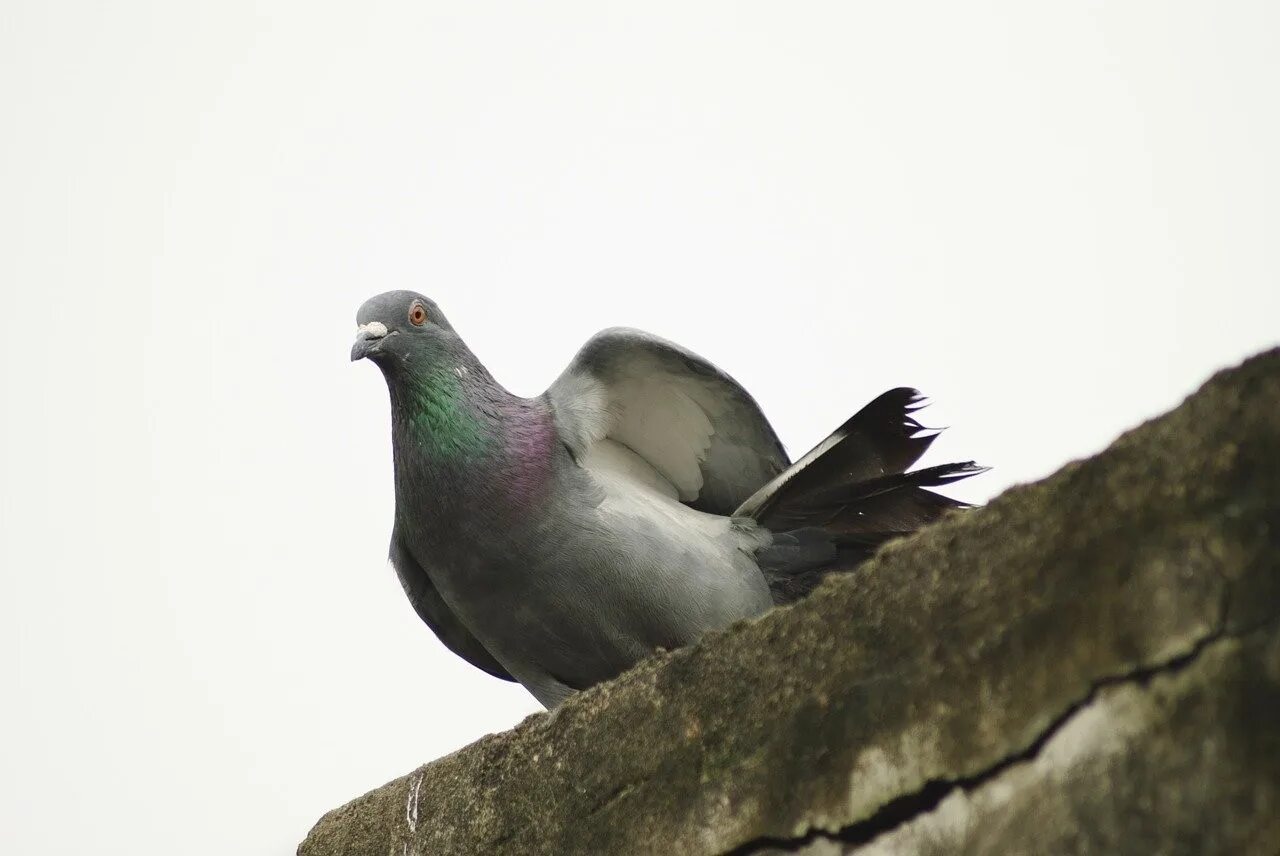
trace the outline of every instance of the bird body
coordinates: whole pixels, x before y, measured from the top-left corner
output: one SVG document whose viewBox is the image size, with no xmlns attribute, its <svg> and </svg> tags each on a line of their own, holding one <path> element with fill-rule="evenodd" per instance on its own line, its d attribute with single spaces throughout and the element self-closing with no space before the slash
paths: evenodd
<svg viewBox="0 0 1280 856">
<path fill-rule="evenodd" d="M 866 554 L 889 535 L 881 524 L 915 526 L 957 503 L 920 488 L 899 473 L 876 485 L 897 462 L 869 460 L 889 449 L 912 463 L 932 438 L 906 437 L 906 405 L 886 408 L 895 430 L 869 425 L 828 441 L 828 450 L 793 467 L 751 396 L 711 364 L 669 342 L 632 330 L 611 329 L 594 337 L 547 392 L 537 398 L 516 397 L 498 384 L 428 299 L 409 292 L 392 292 L 368 301 L 357 316 L 360 332 L 351 358 L 369 357 L 381 367 L 390 390 L 396 502 L 390 558 L 416 611 L 452 650 L 495 676 L 518 680 L 548 708 L 579 690 L 616 675 L 659 648 L 675 648 L 804 592 L 825 572 Z M 857 460 L 868 472 L 866 496 L 850 495 L 848 479 L 823 477 L 813 460 L 840 458 L 856 440 L 869 447 Z M 941 483 L 977 471 L 968 464 L 938 468 L 926 483 Z M 880 509 L 871 529 L 854 506 Z M 786 529 L 768 525 L 769 516 L 786 521 Z"/>
</svg>

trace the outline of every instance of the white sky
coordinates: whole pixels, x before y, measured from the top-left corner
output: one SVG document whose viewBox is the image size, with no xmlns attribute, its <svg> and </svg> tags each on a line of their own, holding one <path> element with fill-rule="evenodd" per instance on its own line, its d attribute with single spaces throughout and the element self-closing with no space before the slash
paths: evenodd
<svg viewBox="0 0 1280 856">
<path fill-rule="evenodd" d="M 358 304 L 381 290 L 412 287 L 434 297 L 498 377 L 521 394 L 539 393 L 592 331 L 614 323 L 648 328 L 704 353 L 751 388 L 795 455 L 888 386 L 914 384 L 938 401 L 924 421 L 951 425 L 928 461 L 975 458 L 998 469 L 955 493 L 976 500 L 1101 448 L 1122 430 L 1175 404 L 1214 370 L 1280 340 L 1280 3 L 1260 2 L 502 3 L 104 3 L 7 0 L 0 24 L 0 292 L 3 296 L 0 572 L 0 852 L 19 854 L 288 854 L 324 810 L 537 709 L 527 694 L 454 660 L 416 620 L 384 559 L 392 506 L 386 391 L 375 367 L 346 361 Z"/>
</svg>

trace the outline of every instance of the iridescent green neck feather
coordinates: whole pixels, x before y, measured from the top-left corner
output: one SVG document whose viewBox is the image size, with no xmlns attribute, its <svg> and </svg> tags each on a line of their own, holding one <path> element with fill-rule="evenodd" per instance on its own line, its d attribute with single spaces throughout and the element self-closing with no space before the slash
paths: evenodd
<svg viewBox="0 0 1280 856">
<path fill-rule="evenodd" d="M 494 442 L 493 433 L 481 414 L 468 399 L 467 390 L 455 370 L 441 368 L 414 375 L 406 385 L 403 414 L 413 438 L 422 450 L 443 461 L 454 462 L 471 461 L 488 455 Z"/>
</svg>

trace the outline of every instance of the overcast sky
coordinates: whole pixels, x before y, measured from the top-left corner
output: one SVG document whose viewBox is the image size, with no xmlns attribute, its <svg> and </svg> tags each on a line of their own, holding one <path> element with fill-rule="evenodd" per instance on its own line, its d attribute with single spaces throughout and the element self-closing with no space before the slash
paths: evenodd
<svg viewBox="0 0 1280 856">
<path fill-rule="evenodd" d="M 915 384 L 936 401 L 923 421 L 950 426 L 926 462 L 974 458 L 996 468 L 953 492 L 978 501 L 1103 447 L 1121 431 L 1174 405 L 1215 370 L 1280 340 L 1280 4 L 1260 2 L 608 3 L 104 3 L 7 0 L 0 29 L 0 287 L 3 297 L 0 647 L 0 852 L 15 854 L 288 854 L 323 811 L 538 709 L 528 694 L 453 659 L 415 618 L 385 560 L 393 504 L 386 390 L 374 366 L 347 363 L 356 307 L 378 291 L 410 287 L 432 296 L 498 378 L 519 394 L 538 394 L 594 330 L 621 323 L 675 338 L 730 371 L 754 393 L 795 456 L 886 387 Z"/>
</svg>

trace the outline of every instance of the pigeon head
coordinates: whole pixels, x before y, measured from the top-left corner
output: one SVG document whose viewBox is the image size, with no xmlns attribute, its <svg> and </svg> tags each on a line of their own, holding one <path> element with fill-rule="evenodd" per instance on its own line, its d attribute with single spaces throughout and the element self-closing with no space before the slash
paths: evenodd
<svg viewBox="0 0 1280 856">
<path fill-rule="evenodd" d="M 463 477 L 465 468 L 502 457 L 508 445 L 505 434 L 518 419 L 521 402 L 497 384 L 456 332 L 435 303 L 427 297 L 410 291 L 392 291 L 371 298 L 358 309 L 356 338 L 350 353 L 351 361 L 367 359 L 380 367 L 390 393 L 396 461 L 415 459 L 415 478 L 429 478 L 423 473 L 434 472 L 435 487 L 452 490 Z"/>
<path fill-rule="evenodd" d="M 460 342 L 452 327 L 434 302 L 422 295 L 408 291 L 391 291 L 371 298 L 359 308 L 356 319 L 358 330 L 350 355 L 351 360 L 370 359 L 387 372 L 414 365 L 425 367 L 455 352 Z"/>
</svg>

